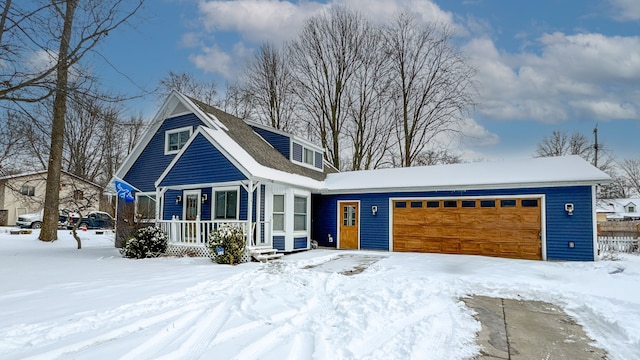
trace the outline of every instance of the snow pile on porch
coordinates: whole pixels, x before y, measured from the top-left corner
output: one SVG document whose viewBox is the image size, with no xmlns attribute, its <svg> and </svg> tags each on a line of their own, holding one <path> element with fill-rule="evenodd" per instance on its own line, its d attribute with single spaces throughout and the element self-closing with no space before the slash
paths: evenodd
<svg viewBox="0 0 640 360">
<path fill-rule="evenodd" d="M 640 256 L 620 255 L 620 260 L 591 262 L 546 262 L 454 255 L 316 250 L 297 253 L 272 263 L 249 263 L 233 266 L 213 264 L 209 258 L 170 257 L 136 260 L 122 258 L 114 247 L 112 233 L 100 235 L 92 231 L 82 232 L 83 250 L 76 250 L 74 241 L 68 231 L 59 231 L 60 240 L 53 243 L 39 243 L 37 230 L 31 234 L 11 235 L 8 228 L 0 228 L 0 351 L 2 359 L 193 359 L 197 358 L 274 359 L 468 359 L 480 354 L 474 338 L 481 325 L 474 319 L 472 310 L 458 299 L 473 294 L 508 298 L 546 301 L 564 308 L 608 354 L 610 359 L 635 359 L 640 355 Z M 363 263 L 363 257 L 369 260 L 363 271 L 349 276 L 341 274 Z"/>
</svg>

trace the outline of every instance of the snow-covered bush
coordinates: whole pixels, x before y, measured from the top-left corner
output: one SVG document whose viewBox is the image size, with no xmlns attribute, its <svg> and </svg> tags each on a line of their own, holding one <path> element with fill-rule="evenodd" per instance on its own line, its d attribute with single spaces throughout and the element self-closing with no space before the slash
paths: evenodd
<svg viewBox="0 0 640 360">
<path fill-rule="evenodd" d="M 211 232 L 207 244 L 211 259 L 219 264 L 227 264 L 234 265 L 240 263 L 246 247 L 244 231 L 242 227 L 235 225 L 225 225 Z"/>
<path fill-rule="evenodd" d="M 135 258 L 140 259 L 144 258 L 157 257 L 162 255 L 166 252 L 168 243 L 167 234 L 159 228 L 152 226 L 148 226 L 137 230 L 132 237 L 127 240 L 124 247 L 120 251 L 123 256 L 129 258 Z"/>
</svg>

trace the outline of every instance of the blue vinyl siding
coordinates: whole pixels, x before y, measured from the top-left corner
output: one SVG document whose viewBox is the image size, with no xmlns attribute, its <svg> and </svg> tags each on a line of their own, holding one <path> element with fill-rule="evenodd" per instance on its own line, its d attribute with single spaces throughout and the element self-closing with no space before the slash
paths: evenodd
<svg viewBox="0 0 640 360">
<path fill-rule="evenodd" d="M 211 220 L 212 210 L 212 205 L 213 201 L 212 194 L 212 188 L 209 187 L 201 189 L 201 196 L 206 195 L 207 195 L 207 200 L 203 203 L 201 205 L 201 219 L 204 220 Z"/>
<path fill-rule="evenodd" d="M 177 196 L 182 196 L 182 190 L 167 190 L 164 195 L 164 203 L 163 220 L 171 220 L 172 216 L 177 216 L 182 219 L 183 202 L 178 203 L 177 204 L 175 200 Z"/>
<path fill-rule="evenodd" d="M 593 231 L 591 205 L 591 191 L 582 191 L 582 189 L 577 188 L 565 188 L 564 191 L 555 193 L 554 196 L 548 196 L 546 200 L 547 244 L 547 260 L 593 260 Z M 568 215 L 564 208 L 564 203 L 574 203 L 575 210 L 573 215 Z M 575 246 L 572 250 L 568 245 L 569 241 L 573 241 Z"/>
<path fill-rule="evenodd" d="M 201 134 L 199 134 L 188 147 L 161 182 L 160 186 L 170 186 L 190 184 L 197 184 L 223 182 L 242 180 L 247 179 L 222 153 Z"/>
<path fill-rule="evenodd" d="M 278 250 L 280 251 L 284 251 L 285 249 L 285 236 L 273 236 L 273 247 Z"/>
<path fill-rule="evenodd" d="M 302 145 L 299 144 L 294 142 L 293 145 L 293 154 L 292 159 L 296 161 L 302 162 L 303 158 L 302 156 L 303 150 L 303 149 Z"/>
<path fill-rule="evenodd" d="M 294 238 L 294 249 L 306 249 L 307 247 L 307 237 L 298 237 Z"/>
<path fill-rule="evenodd" d="M 252 127 L 253 130 L 262 137 L 277 150 L 281 153 L 288 159 L 290 159 L 290 143 L 291 141 L 289 137 L 284 135 L 280 134 L 257 127 Z"/>
<path fill-rule="evenodd" d="M 201 125 L 205 125 L 193 114 L 183 115 L 166 119 L 154 135 L 123 179 L 141 190 L 146 192 L 155 191 L 155 182 L 173 159 L 176 154 L 164 155 L 165 139 L 165 131 L 188 126 L 192 126 L 194 131 Z"/>
<path fill-rule="evenodd" d="M 165 193 L 164 209 L 163 220 L 170 220 L 172 216 L 177 216 L 182 220 L 183 208 L 183 202 L 176 204 L 175 200 L 178 195 L 184 198 L 182 190 L 167 190 Z M 208 198 L 206 202 L 201 205 L 201 219 L 206 220 L 211 220 L 212 202 L 213 200 L 211 188 L 201 188 L 201 194 L 207 194 Z M 240 199 L 239 220 L 247 220 L 247 209 L 248 193 L 240 186 Z"/>
<path fill-rule="evenodd" d="M 586 261 L 593 260 L 593 217 L 591 199 L 591 186 L 570 186 L 564 187 L 482 190 L 395 193 L 344 194 L 340 195 L 313 195 L 312 204 L 312 238 L 318 241 L 320 246 L 336 247 L 337 234 L 337 201 L 342 200 L 360 200 L 360 232 L 361 250 L 389 250 L 389 198 L 402 197 L 444 197 L 522 195 L 540 194 L 545 195 L 546 235 L 547 260 L 575 260 Z M 574 215 L 568 216 L 563 207 L 568 201 L 575 205 Z M 378 206 L 377 215 L 373 216 L 371 210 L 372 205 Z M 328 243 L 328 233 L 335 239 L 333 243 Z M 568 241 L 576 243 L 574 248 L 568 248 Z"/>
</svg>

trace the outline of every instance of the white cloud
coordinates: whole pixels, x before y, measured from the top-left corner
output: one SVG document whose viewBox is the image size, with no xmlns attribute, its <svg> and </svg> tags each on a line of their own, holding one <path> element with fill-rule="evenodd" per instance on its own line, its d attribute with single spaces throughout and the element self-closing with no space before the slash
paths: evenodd
<svg viewBox="0 0 640 360">
<path fill-rule="evenodd" d="M 329 2 L 311 1 L 304 1 L 296 2 L 281 0 L 248 0 L 226 1 L 202 0 L 198 3 L 202 23 L 207 31 L 236 31 L 247 41 L 257 43 L 268 41 L 277 43 L 294 37 L 307 19 L 331 8 L 337 6 L 345 6 L 360 12 L 375 23 L 382 23 L 390 21 L 396 13 L 402 9 L 408 9 L 420 19 L 426 22 L 436 22 L 449 25 L 456 28 L 452 14 L 444 11 L 431 1 L 427 0 L 333 0 Z"/>
<path fill-rule="evenodd" d="M 477 79 L 480 85 L 481 101 L 480 112 L 499 119 L 530 119 L 550 123 L 559 122 L 578 117 L 586 117 L 601 120 L 634 118 L 638 112 L 637 101 L 633 94 L 640 77 L 640 37 L 605 36 L 601 34 L 587 34 L 567 35 L 562 33 L 544 34 L 538 41 L 540 53 L 527 52 L 512 55 L 498 50 L 489 38 L 474 38 L 463 47 L 478 71 Z"/>
<path fill-rule="evenodd" d="M 336 6 L 345 6 L 358 11 L 375 23 L 382 23 L 391 21 L 394 15 L 403 8 L 408 9 L 424 22 L 436 22 L 447 25 L 459 33 L 465 31 L 454 23 L 452 14 L 444 11 L 430 0 L 332 0 L 328 2 L 312 1 L 295 2 L 282 0 L 244 0 L 230 1 L 200 0 L 198 7 L 203 28 L 203 33 L 199 34 L 193 32 L 185 34 L 182 39 L 183 46 L 198 48 L 200 53 L 190 56 L 196 67 L 209 72 L 218 72 L 228 78 L 233 72 L 232 63 L 239 59 L 230 59 L 239 54 L 237 50 L 223 49 L 221 44 L 206 38 L 219 31 L 236 32 L 245 44 L 258 45 L 264 42 L 271 42 L 277 44 L 295 37 L 307 19 Z M 247 55 L 245 50 L 242 54 Z"/>
<path fill-rule="evenodd" d="M 207 31 L 236 31 L 246 40 L 257 43 L 268 41 L 277 42 L 288 39 L 295 35 L 302 25 L 305 19 L 318 13 L 329 5 L 311 1 L 304 1 L 300 3 L 293 3 L 288 1 L 272 0 L 252 0 L 222 1 L 200 0 L 199 7 L 202 23 Z"/>
<path fill-rule="evenodd" d="M 621 21 L 625 21 L 640 20 L 640 1 L 636 0 L 609 0 L 614 7 L 615 14 L 614 15 L 615 18 Z"/>
<path fill-rule="evenodd" d="M 232 73 L 232 68 L 233 62 L 231 56 L 217 46 L 215 44 L 214 46 L 201 48 L 202 53 L 197 55 L 193 55 L 189 58 L 196 66 L 196 67 L 205 71 L 205 72 L 216 73 L 223 75 Z"/>
<path fill-rule="evenodd" d="M 463 136 L 460 143 L 471 146 L 492 146 L 498 144 L 500 140 L 498 135 L 491 132 L 471 118 L 467 118 L 463 120 L 460 129 L 461 133 Z"/>
</svg>

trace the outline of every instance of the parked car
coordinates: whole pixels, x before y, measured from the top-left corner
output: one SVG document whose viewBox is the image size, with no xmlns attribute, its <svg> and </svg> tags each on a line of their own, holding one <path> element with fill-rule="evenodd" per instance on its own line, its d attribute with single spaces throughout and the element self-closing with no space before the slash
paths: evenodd
<svg viewBox="0 0 640 360">
<path fill-rule="evenodd" d="M 104 212 L 100 211 L 92 211 L 84 215 L 81 219 L 78 213 L 72 213 L 69 217 L 66 225 L 68 229 L 72 229 L 75 224 L 79 222 L 78 228 L 97 229 L 109 228 L 113 228 L 114 224 L 114 220 L 109 213 Z"/>
<path fill-rule="evenodd" d="M 40 210 L 39 212 L 35 213 L 20 215 L 16 221 L 16 225 L 22 228 L 32 228 L 36 229 L 41 227 L 43 219 L 43 214 L 44 210 Z M 67 209 L 59 209 L 58 227 L 64 227 L 71 211 Z"/>
</svg>

